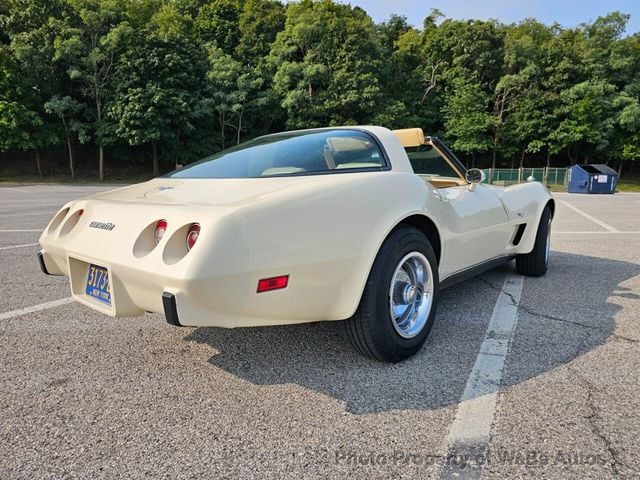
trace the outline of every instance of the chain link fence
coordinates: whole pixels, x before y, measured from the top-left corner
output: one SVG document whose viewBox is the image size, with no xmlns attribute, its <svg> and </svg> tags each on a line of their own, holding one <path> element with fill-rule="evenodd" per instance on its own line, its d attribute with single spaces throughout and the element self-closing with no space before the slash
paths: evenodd
<svg viewBox="0 0 640 480">
<path fill-rule="evenodd" d="M 507 169 L 483 169 L 486 176 L 485 183 L 504 186 L 509 185 L 526 182 L 529 177 L 533 177 L 537 181 L 549 186 L 566 186 L 568 177 L 566 168 L 543 168 L 529 168 Z"/>
</svg>

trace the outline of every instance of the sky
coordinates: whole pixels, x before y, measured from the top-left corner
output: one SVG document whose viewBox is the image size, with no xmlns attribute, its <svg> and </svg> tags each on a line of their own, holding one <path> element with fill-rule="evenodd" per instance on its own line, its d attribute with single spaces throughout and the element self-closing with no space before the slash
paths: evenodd
<svg viewBox="0 0 640 480">
<path fill-rule="evenodd" d="M 342 3 L 348 3 L 362 7 L 377 22 L 385 21 L 392 13 L 406 16 L 410 24 L 421 28 L 424 17 L 434 8 L 439 9 L 447 18 L 462 19 L 485 19 L 494 18 L 505 23 L 517 22 L 528 17 L 533 17 L 547 24 L 556 22 L 565 27 L 574 27 L 581 23 L 591 21 L 612 11 L 619 11 L 632 15 L 627 27 L 627 34 L 640 32 L 640 0 L 482 0 L 478 1 L 468 0 L 338 0 Z"/>
</svg>

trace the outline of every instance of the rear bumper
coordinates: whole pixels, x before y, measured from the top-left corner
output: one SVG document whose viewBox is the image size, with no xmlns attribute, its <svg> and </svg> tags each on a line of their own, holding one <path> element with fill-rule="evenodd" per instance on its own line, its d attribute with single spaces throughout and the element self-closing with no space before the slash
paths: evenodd
<svg viewBox="0 0 640 480">
<path fill-rule="evenodd" d="M 237 326 L 239 313 L 232 310 L 229 298 L 237 294 L 239 290 L 246 291 L 247 279 L 223 277 L 204 279 L 207 287 L 203 289 L 203 279 L 190 279 L 185 276 L 168 276 L 146 270 L 142 270 L 120 263 L 109 262 L 98 258 L 89 258 L 81 255 L 43 250 L 37 254 L 42 272 L 49 275 L 55 274 L 69 276 L 72 297 L 80 303 L 109 316 L 137 316 L 149 312 L 164 314 L 168 323 L 178 326 L 212 326 L 232 328 Z M 111 305 L 107 304 L 87 295 L 85 291 L 88 272 L 90 264 L 99 265 L 107 269 L 111 288 Z M 209 295 L 198 294 L 204 290 L 211 290 Z"/>
<path fill-rule="evenodd" d="M 46 247 L 40 254 L 48 274 L 55 273 L 69 277 L 72 296 L 78 302 L 101 313 L 114 317 L 125 316 L 138 316 L 148 312 L 163 314 L 169 324 L 177 326 L 212 327 L 230 328 L 296 324 L 326 320 L 341 320 L 347 317 L 339 315 L 331 316 L 330 307 L 342 282 L 326 281 L 333 290 L 326 294 L 318 295 L 318 288 L 307 282 L 319 282 L 320 276 L 314 273 L 309 274 L 295 268 L 291 269 L 293 281 L 287 288 L 263 293 L 256 293 L 257 278 L 272 276 L 280 271 L 232 273 L 218 276 L 190 277 L 187 268 L 183 274 L 168 274 L 161 269 L 145 268 L 85 256 L 63 250 L 53 252 Z M 92 264 L 107 268 L 111 289 L 111 305 L 106 304 L 85 294 L 89 268 Z"/>
</svg>

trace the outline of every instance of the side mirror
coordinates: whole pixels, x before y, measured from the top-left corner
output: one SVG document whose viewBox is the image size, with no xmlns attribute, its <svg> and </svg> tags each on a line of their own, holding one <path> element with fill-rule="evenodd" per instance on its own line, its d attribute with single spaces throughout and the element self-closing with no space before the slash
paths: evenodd
<svg viewBox="0 0 640 480">
<path fill-rule="evenodd" d="M 486 174 L 481 169 L 473 168 L 466 171 L 465 177 L 466 181 L 470 184 L 469 189 L 470 191 L 474 191 L 479 183 L 482 183 L 486 178 Z"/>
</svg>

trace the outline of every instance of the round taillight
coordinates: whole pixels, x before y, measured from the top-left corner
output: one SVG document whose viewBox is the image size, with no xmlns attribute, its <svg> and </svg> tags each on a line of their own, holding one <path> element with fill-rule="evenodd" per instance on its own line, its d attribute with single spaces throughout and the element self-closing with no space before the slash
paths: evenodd
<svg viewBox="0 0 640 480">
<path fill-rule="evenodd" d="M 155 244 L 158 245 L 166 231 L 168 225 L 166 220 L 159 220 L 156 224 L 154 235 Z"/>
<path fill-rule="evenodd" d="M 186 237 L 187 250 L 189 251 L 192 249 L 196 242 L 199 236 L 200 230 L 201 229 L 199 224 L 195 223 L 196 224 L 192 224 L 188 231 L 187 238 Z"/>
</svg>

